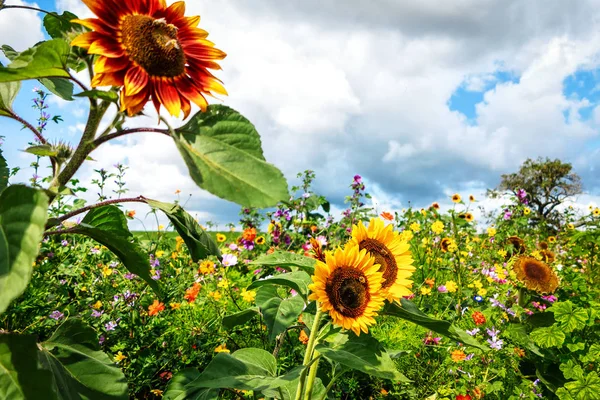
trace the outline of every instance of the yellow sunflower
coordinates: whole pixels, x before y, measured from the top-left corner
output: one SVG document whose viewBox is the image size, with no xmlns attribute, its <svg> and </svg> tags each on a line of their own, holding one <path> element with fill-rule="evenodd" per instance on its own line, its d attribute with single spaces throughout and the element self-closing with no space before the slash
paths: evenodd
<svg viewBox="0 0 600 400">
<path fill-rule="evenodd" d="M 380 266 L 380 270 L 383 274 L 383 281 L 382 286 L 383 296 L 391 302 L 412 294 L 411 290 L 412 284 L 410 278 L 415 269 L 412 264 L 413 260 L 410 251 L 410 246 L 407 240 L 403 240 L 403 236 L 394 231 L 392 225 L 385 225 L 382 219 L 375 218 L 370 221 L 368 228 L 360 222 L 352 227 L 352 237 L 348 244 L 350 246 L 358 246 L 361 250 L 366 249 Z"/>
<path fill-rule="evenodd" d="M 219 80 L 208 71 L 221 69 L 215 61 L 223 59 L 227 54 L 215 48 L 213 43 L 207 40 L 208 32 L 198 28 L 199 16 L 185 17 L 185 4 L 182 0 L 167 7 L 165 0 L 82 0 L 98 18 L 71 21 L 93 30 L 77 36 L 70 44 L 87 49 L 88 54 L 98 54 L 94 66 L 95 74 L 91 82 L 92 86 L 123 86 L 120 94 L 121 111 L 126 111 L 131 116 L 139 113 L 150 98 L 158 112 L 161 104 L 175 117 L 183 110 L 184 118 L 189 115 L 192 102 L 205 111 L 207 104 L 204 94 L 227 94 Z"/>
<path fill-rule="evenodd" d="M 556 274 L 547 264 L 532 257 L 524 256 L 520 256 L 513 265 L 513 270 L 516 275 L 518 280 L 528 289 L 541 293 L 552 293 L 558 288 L 558 278 Z"/>
<path fill-rule="evenodd" d="M 260 236 L 258 237 L 257 237 L 255 242 L 257 245 L 261 245 L 265 244 L 266 240 L 265 237 L 261 236 Z"/>
<path fill-rule="evenodd" d="M 465 215 L 465 220 L 468 222 L 472 222 L 474 220 L 474 216 L 469 212 L 468 211 Z"/>
<path fill-rule="evenodd" d="M 525 243 L 524 243 L 523 239 L 522 239 L 517 236 L 511 236 L 507 238 L 507 240 L 510 250 L 507 254 L 506 259 L 507 259 L 514 255 L 519 255 L 525 253 L 526 249 Z"/>
<path fill-rule="evenodd" d="M 451 251 L 453 247 L 455 244 L 454 240 L 451 238 L 443 238 L 440 243 L 440 245 L 442 252 L 446 252 Z"/>
<path fill-rule="evenodd" d="M 317 260 L 315 266 L 315 272 L 312 277 L 313 283 L 308 286 L 312 292 L 308 299 L 318 301 L 323 312 L 328 312 L 332 319 L 334 324 L 355 332 L 359 336 L 361 331 L 368 333 L 368 326 L 375 323 L 374 319 L 385 300 L 381 291 L 383 275 L 379 270 L 380 266 L 375 263 L 375 258 L 369 256 L 366 250 L 361 250 L 356 246 L 347 246 L 343 249 L 339 248 L 332 253 L 326 252 L 326 262 Z"/>
<path fill-rule="evenodd" d="M 218 242 L 222 242 L 226 241 L 226 236 L 224 234 L 218 233 L 216 234 L 216 238 Z"/>
<path fill-rule="evenodd" d="M 460 203 L 462 200 L 461 196 L 458 194 L 453 194 L 451 198 L 454 203 Z"/>
</svg>

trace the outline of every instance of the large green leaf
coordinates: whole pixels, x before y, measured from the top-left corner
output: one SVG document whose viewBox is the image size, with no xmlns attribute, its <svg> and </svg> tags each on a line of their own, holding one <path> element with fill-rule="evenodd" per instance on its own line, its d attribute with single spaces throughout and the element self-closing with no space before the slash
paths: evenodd
<svg viewBox="0 0 600 400">
<path fill-rule="evenodd" d="M 564 386 L 572 397 L 577 400 L 600 400 L 600 378 L 597 372 L 593 371 L 586 375 L 578 378 L 575 382 L 567 382 Z"/>
<path fill-rule="evenodd" d="M 406 299 L 401 299 L 401 306 L 394 302 L 385 306 L 381 314 L 395 316 L 410 321 L 454 340 L 464 343 L 464 344 L 484 350 L 489 350 L 489 348 L 483 345 L 463 330 L 455 326 L 448 321 L 440 320 L 430 317 L 424 313 L 413 303 Z"/>
<path fill-rule="evenodd" d="M 74 233 L 83 234 L 95 240 L 105 246 L 115 254 L 129 271 L 138 275 L 147 282 L 156 293 L 160 294 L 159 286 L 151 277 L 149 260 L 147 255 L 143 252 L 139 245 L 133 242 L 133 236 L 127 226 L 127 221 L 122 211 L 118 208 L 114 206 L 105 206 L 90 210 L 78 226 L 73 231 Z"/>
<path fill-rule="evenodd" d="M 279 267 L 289 269 L 293 266 L 310 274 L 314 272 L 315 259 L 310 257 L 294 253 L 282 251 L 276 251 L 272 253 L 259 256 L 256 260 L 254 260 L 249 264 L 254 265 Z"/>
<path fill-rule="evenodd" d="M 353 369 L 375 376 L 385 379 L 389 379 L 398 382 L 410 382 L 410 380 L 397 370 L 395 364 L 390 356 L 379 342 L 374 338 L 367 334 L 362 334 L 358 337 L 352 332 L 341 332 L 326 338 L 325 342 L 317 345 L 316 350 L 320 352 L 323 356 L 344 366 Z"/>
<path fill-rule="evenodd" d="M 99 399 L 128 399 L 128 391 L 126 379 L 123 373 L 99 347 L 96 332 L 78 319 L 67 319 L 55 332 L 49 339 L 41 344 L 41 360 L 52 372 L 54 389 L 58 396 L 59 400 L 74 400 L 84 398 L 90 400 Z"/>
<path fill-rule="evenodd" d="M 0 116 L 9 116 L 13 115 L 12 105 L 19 91 L 21 86 L 21 82 L 5 82 L 0 84 Z M 1 189 L 1 176 L 0 178 L 0 191 Z M 0 62 L 0 68 L 3 68 L 3 66 Z M 0 169 L 1 167 L 1 160 L 0 162 Z"/>
<path fill-rule="evenodd" d="M 195 388 L 194 383 L 200 376 L 200 372 L 195 368 L 189 368 L 181 371 L 172 378 L 163 397 L 166 400 L 218 400 L 219 389 L 215 389 L 196 387 Z"/>
<path fill-rule="evenodd" d="M 6 160 L 3 156 L 2 154 L 2 150 L 0 147 L 0 192 L 5 189 L 8 185 L 9 169 Z"/>
<path fill-rule="evenodd" d="M 289 197 L 287 183 L 282 173 L 274 166 L 266 162 L 262 152 L 260 136 L 253 125 L 244 117 L 236 111 L 228 107 L 220 105 L 210 105 L 206 112 L 198 112 L 189 122 L 174 133 L 173 138 L 189 170 L 190 175 L 197 185 L 215 195 L 245 206 L 260 207 L 270 207 Z"/>
<path fill-rule="evenodd" d="M 299 316 L 302 312 L 304 307 L 304 301 L 300 296 L 296 296 L 283 299 L 277 296 L 276 288 L 272 286 L 264 286 L 258 292 L 255 300 L 263 315 L 265 324 L 269 332 L 269 339 L 272 341 L 281 333 L 287 329 L 290 325 L 297 321 Z"/>
<path fill-rule="evenodd" d="M 78 18 L 76 15 L 68 11 L 66 11 L 61 14 L 54 12 L 45 15 L 43 22 L 44 27 L 52 39 L 65 39 L 69 37 L 72 38 L 74 33 L 82 33 L 88 30 L 85 27 L 79 24 L 71 23 L 70 21 Z"/>
<path fill-rule="evenodd" d="M 201 227 L 196 220 L 179 205 L 176 204 L 166 203 L 148 199 L 147 204 L 164 212 L 167 216 L 185 243 L 189 250 L 191 258 L 195 262 L 204 259 L 210 255 L 216 256 L 220 259 L 221 253 L 216 243 Z"/>
<path fill-rule="evenodd" d="M 0 334 L 0 399 L 13 400 L 46 399 L 51 400 L 56 399 L 56 395 L 52 391 L 52 377 L 50 371 L 40 368 L 38 358 L 38 348 L 36 342 L 35 336 L 29 335 L 7 334 Z"/>
<path fill-rule="evenodd" d="M 296 394 L 300 379 L 290 381 L 284 385 L 279 387 L 275 389 L 266 389 L 262 391 L 263 395 L 269 398 L 279 399 L 286 400 L 295 400 Z M 313 385 L 312 396 L 311 398 L 315 400 L 319 399 L 326 394 L 326 389 L 322 382 L 320 378 L 317 377 L 315 380 Z"/>
<path fill-rule="evenodd" d="M 29 282 L 33 268 L 33 264 L 38 253 L 38 246 L 42 239 L 45 225 L 47 218 L 48 196 L 41 191 L 21 185 L 11 185 L 0 193 L 0 230 L 7 246 L 7 251 L 0 252 L 0 314 L 4 312 L 12 300 L 21 295 Z M 4 243 L 1 243 L 0 248 L 5 247 Z M 4 242 L 1 237 L 0 242 Z"/>
<path fill-rule="evenodd" d="M 231 329 L 236 326 L 244 324 L 249 321 L 255 316 L 259 314 L 259 310 L 257 307 L 253 307 L 241 311 L 237 313 L 228 315 L 223 318 L 222 322 L 222 326 L 226 329 Z"/>
<path fill-rule="evenodd" d="M 261 287 L 267 285 L 279 285 L 288 287 L 296 291 L 305 301 L 308 295 L 308 285 L 312 283 L 311 277 L 305 272 L 301 271 L 275 275 L 268 278 L 255 281 L 247 288 L 249 290 Z"/>
<path fill-rule="evenodd" d="M 38 81 L 46 87 L 49 91 L 65 100 L 69 101 L 73 101 L 73 95 L 74 87 L 73 83 L 69 80 L 64 78 L 40 78 Z"/>
<path fill-rule="evenodd" d="M 554 317 L 560 327 L 568 332 L 573 332 L 571 331 L 582 329 L 587 325 L 588 319 L 588 314 L 586 309 L 574 305 L 571 301 L 567 300 L 568 301 L 558 302 L 552 305 L 548 310 L 554 313 Z"/>
<path fill-rule="evenodd" d="M 69 53 L 69 45 L 64 41 L 60 39 L 55 39 L 42 42 L 29 49 L 19 54 L 6 68 L 0 66 L 0 82 L 6 82 L 53 77 L 69 77 L 66 67 L 67 58 Z"/>
<path fill-rule="evenodd" d="M 530 334 L 531 339 L 539 346 L 544 348 L 555 347 L 562 347 L 563 344 L 566 337 L 564 332 L 557 326 L 553 325 L 554 326 L 534 329 Z"/>
</svg>

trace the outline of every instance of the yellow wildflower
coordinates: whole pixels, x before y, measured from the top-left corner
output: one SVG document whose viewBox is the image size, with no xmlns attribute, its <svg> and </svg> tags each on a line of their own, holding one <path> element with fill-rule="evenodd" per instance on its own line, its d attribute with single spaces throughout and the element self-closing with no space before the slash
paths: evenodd
<svg viewBox="0 0 600 400">
<path fill-rule="evenodd" d="M 431 293 L 431 289 L 428 287 L 421 287 L 420 291 L 422 295 L 429 295 Z"/>
<path fill-rule="evenodd" d="M 102 303 L 99 299 L 97 302 L 92 305 L 93 308 L 97 310 L 100 310 L 98 309 L 102 308 Z"/>
<path fill-rule="evenodd" d="M 108 277 L 108 276 L 112 275 L 113 271 L 112 268 L 108 267 L 109 266 L 104 266 L 102 270 L 102 274 L 104 277 Z"/>
<path fill-rule="evenodd" d="M 446 281 L 445 286 L 449 293 L 457 292 L 455 291 L 459 288 L 458 287 L 455 281 L 450 280 L 452 281 Z"/>
<path fill-rule="evenodd" d="M 431 230 L 436 234 L 440 234 L 442 233 L 444 229 L 444 225 L 442 221 L 438 220 L 431 225 Z"/>
<path fill-rule="evenodd" d="M 226 344 L 224 343 L 215 348 L 214 352 L 221 353 L 219 352 L 223 352 L 230 353 L 230 350 L 226 348 Z"/>
<path fill-rule="evenodd" d="M 491 227 L 490 226 L 487 230 L 487 232 L 488 236 L 493 237 L 491 236 L 495 236 L 497 232 L 495 228 Z"/>
<path fill-rule="evenodd" d="M 410 225 L 410 229 L 415 233 L 419 232 L 421 228 L 420 229 L 420 224 L 417 222 L 415 222 Z"/>
<path fill-rule="evenodd" d="M 170 303 L 170 306 L 172 310 L 176 310 L 180 308 L 181 306 L 181 304 L 179 303 Z"/>
<path fill-rule="evenodd" d="M 116 363 L 119 363 L 127 358 L 121 351 L 118 351 L 114 358 Z"/>
<path fill-rule="evenodd" d="M 157 250 L 155 254 L 156 258 L 159 258 L 163 256 L 165 252 L 163 250 L 159 250 L 158 252 Z"/>
<path fill-rule="evenodd" d="M 241 292 L 241 295 L 244 301 L 251 303 L 255 300 L 256 294 L 257 293 L 253 290 L 248 291 L 245 289 L 244 288 Z"/>
</svg>

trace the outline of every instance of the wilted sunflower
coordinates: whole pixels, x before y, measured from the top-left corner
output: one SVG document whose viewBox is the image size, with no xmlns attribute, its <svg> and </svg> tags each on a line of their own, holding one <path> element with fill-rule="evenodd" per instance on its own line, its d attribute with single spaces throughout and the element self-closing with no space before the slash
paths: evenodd
<svg viewBox="0 0 600 400">
<path fill-rule="evenodd" d="M 314 274 L 312 277 L 313 283 L 308 286 L 312 292 L 308 299 L 319 301 L 322 312 L 328 312 L 332 319 L 334 324 L 353 331 L 359 336 L 361 331 L 368 333 L 368 326 L 375 323 L 374 318 L 384 302 L 381 290 L 383 275 L 379 270 L 379 265 L 375 263 L 375 259 L 368 254 L 366 250 L 361 250 L 356 246 L 347 246 L 343 249 L 339 248 L 332 253 L 326 252 L 326 262 L 316 261 Z"/>
<path fill-rule="evenodd" d="M 520 256 L 513 265 L 513 270 L 516 274 L 518 280 L 528 289 L 541 293 L 552 293 L 558 288 L 558 278 L 554 271 L 549 266 L 543 262 L 539 261 L 532 257 L 524 256 Z"/>
<path fill-rule="evenodd" d="M 506 259 L 509 259 L 511 256 L 518 255 L 525 253 L 526 249 L 523 239 L 522 239 L 517 236 L 511 236 L 507 238 L 507 243 L 510 247 L 510 249 L 506 256 Z"/>
<path fill-rule="evenodd" d="M 555 253 L 548 249 L 543 249 L 539 252 L 543 260 L 547 263 L 551 263 L 555 261 Z"/>
<path fill-rule="evenodd" d="M 410 278 L 415 269 L 412 264 L 413 260 L 410 251 L 410 246 L 407 240 L 403 240 L 401 236 L 393 230 L 392 225 L 385 225 L 381 219 L 375 218 L 370 221 L 368 228 L 361 222 L 352 227 L 352 237 L 348 244 L 350 246 L 358 246 L 361 250 L 366 249 L 371 256 L 375 258 L 375 263 L 380 265 L 380 270 L 383 274 L 383 281 L 382 286 L 383 296 L 391 302 L 398 300 L 402 297 L 412 294 L 411 290 L 412 284 Z"/>
<path fill-rule="evenodd" d="M 95 74 L 91 82 L 92 86 L 123 86 L 121 93 L 121 109 L 131 116 L 141 111 L 150 98 L 158 112 L 162 104 L 172 116 L 179 116 L 182 109 L 186 118 L 189 114 L 192 102 L 205 111 L 207 104 L 204 94 L 227 94 L 219 80 L 207 70 L 221 68 L 215 61 L 223 59 L 227 54 L 215 48 L 213 43 L 207 40 L 208 33 L 197 27 L 201 17 L 185 17 L 185 4 L 182 0 L 167 7 L 165 0 L 82 0 L 98 18 L 71 21 L 92 29 L 76 37 L 71 44 L 87 49 L 88 53 L 98 55 L 94 67 Z"/>
</svg>

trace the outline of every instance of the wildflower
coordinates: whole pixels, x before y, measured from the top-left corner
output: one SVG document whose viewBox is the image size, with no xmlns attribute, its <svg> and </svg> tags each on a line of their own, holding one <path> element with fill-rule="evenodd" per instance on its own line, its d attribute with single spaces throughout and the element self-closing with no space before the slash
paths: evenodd
<svg viewBox="0 0 600 400">
<path fill-rule="evenodd" d="M 472 222 L 474 220 L 474 216 L 469 212 L 465 213 L 465 220 L 468 222 Z"/>
<path fill-rule="evenodd" d="M 476 326 L 482 325 L 486 323 L 486 319 L 483 313 L 477 311 L 472 314 L 472 318 Z"/>
<path fill-rule="evenodd" d="M 454 248 L 455 249 L 456 249 L 456 245 L 453 239 L 451 238 L 443 238 L 440 243 L 440 245 L 442 252 L 452 252 Z"/>
<path fill-rule="evenodd" d="M 470 194 L 472 195 L 469 195 L 469 201 L 471 202 L 475 202 L 475 198 L 474 195 Z"/>
<path fill-rule="evenodd" d="M 424 280 L 424 284 L 428 285 L 430 288 L 434 288 L 433 287 L 435 283 L 435 279 L 431 278 L 428 278 Z"/>
<path fill-rule="evenodd" d="M 526 248 L 523 239 L 517 236 L 511 236 L 506 239 L 508 243 L 506 244 L 509 246 L 510 250 L 510 255 L 517 255 L 524 254 L 526 250 Z"/>
<path fill-rule="evenodd" d="M 446 288 L 449 293 L 453 293 L 457 291 L 458 287 L 458 286 L 455 282 L 451 280 L 446 282 L 445 285 Z"/>
<path fill-rule="evenodd" d="M 600 216 L 600 208 L 596 208 L 598 207 L 594 208 L 593 212 L 593 216 L 596 217 Z"/>
<path fill-rule="evenodd" d="M 186 289 L 185 296 L 184 294 L 184 299 L 188 301 L 190 303 L 194 302 L 200 291 L 202 286 L 199 283 L 195 282 L 190 288 Z"/>
<path fill-rule="evenodd" d="M 567 223 L 567 228 L 570 230 L 574 230 L 575 228 L 574 224 L 573 223 L 569 223 L 568 225 Z"/>
<path fill-rule="evenodd" d="M 221 293 L 218 291 L 213 291 L 209 293 L 208 292 L 208 296 L 212 298 L 216 301 L 219 301 L 222 297 Z"/>
<path fill-rule="evenodd" d="M 299 336 L 299 340 L 303 345 L 307 345 L 309 340 L 309 337 L 304 330 L 303 328 L 300 332 Z"/>
<path fill-rule="evenodd" d="M 215 348 L 214 352 L 221 353 L 221 352 L 230 353 L 230 350 L 226 348 L 226 344 L 224 343 Z"/>
<path fill-rule="evenodd" d="M 237 264 L 238 260 L 236 256 L 231 254 L 226 254 L 224 255 L 223 256 L 222 263 L 224 267 L 234 266 Z"/>
<path fill-rule="evenodd" d="M 389 221 L 393 221 L 394 219 L 394 215 L 388 212 L 382 212 L 380 215 L 382 219 Z"/>
<path fill-rule="evenodd" d="M 263 236 L 258 236 L 260 237 L 257 237 L 255 242 L 257 245 L 261 245 L 265 244 L 266 240 Z"/>
<path fill-rule="evenodd" d="M 424 344 L 427 345 L 437 345 L 440 343 L 441 339 L 441 337 L 433 337 L 433 333 L 430 331 L 429 331 L 423 341 Z"/>
<path fill-rule="evenodd" d="M 174 302 L 169 304 L 171 308 L 171 310 L 178 310 L 181 306 L 181 304 L 180 303 L 176 303 Z"/>
<path fill-rule="evenodd" d="M 243 289 L 240 294 L 242 297 L 244 301 L 251 303 L 255 300 L 256 294 L 257 293 L 253 290 L 248 291 L 245 289 Z"/>
<path fill-rule="evenodd" d="M 490 227 L 487 229 L 487 233 L 489 237 L 491 237 L 495 236 L 497 232 L 495 228 L 491 227 Z"/>
<path fill-rule="evenodd" d="M 527 194 L 525 190 L 523 189 L 518 189 L 517 194 L 516 194 L 519 201 L 524 204 L 528 204 L 527 198 Z"/>
<path fill-rule="evenodd" d="M 446 287 L 447 286 L 442 285 L 437 288 L 438 292 L 443 293 L 447 293 L 448 291 Z"/>
<path fill-rule="evenodd" d="M 519 357 L 521 358 L 525 356 L 526 354 L 524 350 L 520 348 L 516 348 L 515 346 L 514 351 L 514 353 Z"/>
<path fill-rule="evenodd" d="M 114 331 L 115 329 L 118 325 L 118 323 L 114 321 L 110 321 L 104 325 L 106 331 Z"/>
<path fill-rule="evenodd" d="M 204 260 L 206 261 L 201 262 L 199 269 L 199 273 L 206 275 L 211 274 L 215 272 L 215 264 L 214 262 L 209 260 Z"/>
<path fill-rule="evenodd" d="M 462 199 L 460 195 L 456 193 L 457 194 L 452 195 L 451 198 L 454 203 L 459 203 L 463 200 Z"/>
<path fill-rule="evenodd" d="M 456 362 L 460 362 L 466 359 L 466 354 L 461 350 L 453 350 L 451 353 L 451 357 L 452 361 Z"/>
<path fill-rule="evenodd" d="M 222 288 L 227 288 L 229 287 L 229 283 L 227 279 L 222 279 L 217 285 L 217 287 Z"/>
<path fill-rule="evenodd" d="M 504 218 L 504 220 L 508 220 L 512 217 L 512 213 L 509 209 L 505 209 L 504 212 L 503 220 Z"/>
<path fill-rule="evenodd" d="M 421 287 L 420 292 L 423 295 L 427 295 L 431 294 L 431 288 L 427 287 Z"/>
<path fill-rule="evenodd" d="M 417 222 L 415 222 L 411 224 L 410 227 L 411 230 L 416 233 L 420 231 L 421 228 L 419 223 Z"/>
<path fill-rule="evenodd" d="M 105 278 L 113 274 L 113 269 L 108 266 L 104 266 L 102 269 L 102 274 Z"/>
<path fill-rule="evenodd" d="M 225 235 L 220 233 L 217 233 L 216 236 L 216 240 L 219 242 L 223 242 L 227 240 L 225 239 L 227 239 Z"/>
<path fill-rule="evenodd" d="M 384 301 L 382 286 L 384 275 L 378 271 L 380 265 L 376 264 L 376 257 L 370 256 L 366 249 L 361 249 L 356 245 L 336 249 L 334 253 L 326 253 L 326 262 L 316 260 L 315 271 L 309 288 L 312 292 L 308 299 L 318 301 L 321 310 L 330 314 L 333 324 L 352 331 L 359 336 L 361 331 L 368 333 L 368 326 L 375 323 L 373 318 L 382 306 Z M 393 258 L 385 252 L 388 261 Z M 361 230 L 359 238 L 366 233 Z M 385 263 L 386 259 L 381 260 Z"/>
<path fill-rule="evenodd" d="M 154 280 L 160 280 L 161 276 L 161 271 L 157 269 L 155 270 L 151 270 L 152 274 L 151 278 Z"/>
<path fill-rule="evenodd" d="M 152 389 L 150 392 L 156 396 L 161 397 L 162 397 L 163 393 L 163 391 L 159 389 Z"/>
<path fill-rule="evenodd" d="M 256 237 L 257 233 L 255 228 L 248 228 L 243 231 L 242 236 L 243 239 L 249 242 L 253 242 Z"/>
<path fill-rule="evenodd" d="M 479 328 L 475 328 L 471 330 L 466 330 L 466 333 L 472 336 L 475 336 L 478 332 L 479 334 L 480 329 Z"/>
<path fill-rule="evenodd" d="M 96 318 L 100 318 L 104 313 L 104 311 L 92 310 L 91 317 Z"/>
<path fill-rule="evenodd" d="M 57 310 L 55 310 L 48 316 L 51 318 L 58 321 L 64 318 L 64 314 L 61 312 Z"/>
<path fill-rule="evenodd" d="M 557 242 L 556 241 L 556 237 L 552 236 L 551 236 L 547 238 L 547 241 L 552 244 L 553 243 Z"/>
<path fill-rule="evenodd" d="M 496 338 L 498 337 L 493 336 L 492 338 L 487 340 L 488 343 L 492 349 L 501 350 L 503 345 L 503 340 Z"/>
<path fill-rule="evenodd" d="M 456 396 L 456 400 L 472 400 L 471 396 L 467 394 L 464 395 L 460 394 Z"/>
<path fill-rule="evenodd" d="M 160 224 L 158 226 L 158 231 L 160 231 L 164 230 L 164 225 Z"/>
<path fill-rule="evenodd" d="M 525 215 L 529 215 L 531 213 L 531 209 L 527 207 L 526 206 L 523 210 L 523 214 Z"/>
<path fill-rule="evenodd" d="M 444 229 L 444 225 L 442 221 L 438 220 L 431 225 L 431 229 L 433 233 L 438 234 L 438 235 L 442 233 Z"/>
<path fill-rule="evenodd" d="M 135 214 L 136 216 L 136 211 L 132 210 L 128 210 L 126 214 L 128 218 L 134 218 Z"/>
<path fill-rule="evenodd" d="M 434 202 L 431 204 L 431 208 L 433 208 L 437 210 L 441 207 L 440 206 L 439 203 L 435 202 Z"/>
<path fill-rule="evenodd" d="M 61 242 L 61 245 L 64 247 L 68 246 L 69 244 L 67 240 L 63 239 Z"/>
<path fill-rule="evenodd" d="M 520 282 L 528 289 L 541 293 L 552 293 L 558 288 L 558 278 L 555 272 L 546 264 L 531 257 L 522 256 L 517 259 L 513 266 L 513 269 L 519 282 Z"/>
<path fill-rule="evenodd" d="M 117 351 L 119 352 L 115 355 L 114 359 L 116 363 L 119 363 L 127 358 L 121 351 Z"/>
<path fill-rule="evenodd" d="M 153 304 L 148 307 L 148 315 L 151 316 L 157 315 L 157 314 L 165 309 L 165 307 L 163 303 L 159 302 L 159 300 L 154 300 Z"/>
</svg>

